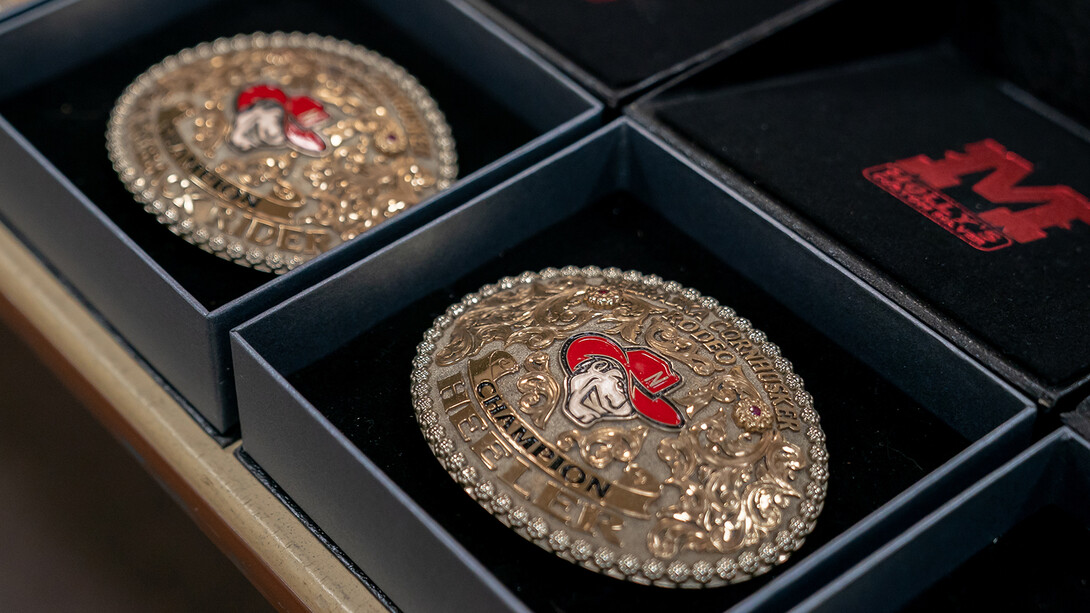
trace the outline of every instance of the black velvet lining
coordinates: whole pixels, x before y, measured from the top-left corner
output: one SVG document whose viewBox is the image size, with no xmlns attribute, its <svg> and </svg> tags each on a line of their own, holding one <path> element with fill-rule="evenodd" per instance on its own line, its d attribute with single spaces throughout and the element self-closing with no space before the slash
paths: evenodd
<svg viewBox="0 0 1090 613">
<path fill-rule="evenodd" d="M 721 262 L 633 196 L 622 193 L 604 199 L 549 228 L 375 326 L 322 359 L 287 377 L 289 381 L 359 448 L 432 515 L 531 608 L 542 611 L 572 611 L 604 606 L 614 610 L 722 611 L 757 590 L 783 569 L 741 585 L 700 591 L 648 588 L 600 576 L 545 553 L 490 517 L 453 482 L 430 451 L 415 420 L 409 398 L 410 363 L 422 333 L 447 306 L 484 284 L 525 271 L 572 264 L 633 269 L 675 280 L 731 305 L 780 345 L 813 396 L 828 438 L 831 477 L 826 505 L 815 530 L 794 560 L 805 557 L 965 448 L 968 441 Z"/>
<path fill-rule="evenodd" d="M 727 2 L 710 2 L 706 0 L 554 0 L 547 2 L 536 0 L 487 0 L 494 6 L 608 86 L 618 89 L 633 85 L 715 46 L 799 4 L 801 0 L 734 0 Z"/>
<path fill-rule="evenodd" d="M 948 150 L 962 151 L 965 145 L 991 138 L 1034 165 L 1033 171 L 1019 185 L 1068 185 L 1084 195 L 1090 194 L 1090 143 L 1004 93 L 1000 84 L 943 46 L 864 65 L 665 100 L 656 107 L 656 117 L 797 211 L 1017 363 L 1051 384 L 1068 383 L 1090 369 L 1090 321 L 1085 316 L 1090 299 L 1090 269 L 1084 256 L 1090 245 L 1090 225 L 1075 220 L 1069 228 L 1050 228 L 1047 238 L 990 252 L 976 250 L 863 177 L 863 169 L 921 154 L 937 160 Z M 984 174 L 965 176 L 962 185 L 944 192 L 977 212 L 996 207 L 970 189 Z M 1009 203 L 1013 211 L 1028 208 L 1036 203 Z"/>
<path fill-rule="evenodd" d="M 1090 531 L 1085 523 L 1057 505 L 1048 505 L 1029 516 L 945 577 L 931 586 L 902 609 L 904 613 L 933 613 L 947 611 L 1046 611 L 1065 612 L 1090 610 L 1090 558 L 1084 554 L 1090 550 Z"/>
<path fill-rule="evenodd" d="M 189 292 L 210 310 L 241 296 L 273 278 L 271 274 L 257 272 L 213 256 L 175 236 L 144 211 L 123 186 L 108 159 L 104 140 L 109 114 L 118 96 L 139 74 L 168 55 L 218 37 L 258 31 L 304 31 L 342 38 L 379 52 L 405 68 L 427 88 L 445 114 L 455 139 L 461 176 L 467 175 L 541 134 L 505 108 L 500 101 L 460 76 L 457 51 L 437 55 L 416 43 L 392 25 L 357 2 L 349 0 L 248 0 L 217 3 L 28 90 L 0 101 L 0 112 L 100 209 Z"/>
<path fill-rule="evenodd" d="M 954 35 L 959 46 L 976 59 L 1054 105 L 1086 122 L 1090 121 L 1090 5 L 1082 0 L 961 0 L 961 9 Z"/>
<path fill-rule="evenodd" d="M 935 12 L 948 9 L 949 0 L 914 0 L 911 12 L 904 10 L 903 5 L 865 0 L 839 0 L 828 7 L 795 22 L 698 71 L 670 88 L 665 95 L 674 98 L 720 89 L 729 84 L 739 84 L 827 67 L 878 55 L 904 51 L 940 41 L 949 35 L 950 22 L 934 19 Z M 652 101 L 637 104 L 653 105 Z"/>
</svg>

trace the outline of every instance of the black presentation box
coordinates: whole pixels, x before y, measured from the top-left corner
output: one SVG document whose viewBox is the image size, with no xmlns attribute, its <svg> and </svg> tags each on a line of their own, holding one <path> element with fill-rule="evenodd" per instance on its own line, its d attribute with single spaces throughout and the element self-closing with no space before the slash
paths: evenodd
<svg viewBox="0 0 1090 613">
<path fill-rule="evenodd" d="M 1090 564 L 1084 554 L 1090 544 L 1090 443 L 1072 430 L 1063 426 L 938 509 L 877 552 L 805 600 L 799 608 L 808 611 L 834 612 L 859 610 L 925 613 L 936 611 L 998 610 L 1021 611 L 1084 611 L 1090 608 Z"/>
<path fill-rule="evenodd" d="M 555 0 L 548 2 L 529 0 L 470 0 L 479 8 L 563 69 L 612 106 L 617 106 L 644 90 L 705 61 L 730 54 L 840 0 L 739 0 L 721 1 L 695 0 Z"/>
<path fill-rule="evenodd" d="M 244 450 L 396 604 L 406 610 L 589 610 L 599 607 L 697 611 L 781 610 L 811 593 L 1030 443 L 1036 412 L 1032 402 L 826 255 L 631 121 L 622 118 L 318 284 L 232 332 Z M 619 581 L 581 569 L 537 548 L 492 518 L 453 482 L 428 448 L 411 409 L 409 375 L 417 345 L 435 317 L 465 294 L 506 276 L 573 264 L 636 270 L 682 283 L 735 308 L 781 348 L 814 397 L 831 453 L 829 493 L 815 531 L 788 563 L 751 582 L 712 590 L 662 590 Z"/>
<path fill-rule="evenodd" d="M 227 335 L 230 328 L 447 210 L 598 126 L 601 105 L 523 45 L 460 1 L 422 0 L 392 4 L 357 0 L 206 2 L 171 3 L 142 0 L 54 0 L 29 8 L 0 23 L 0 214 L 206 421 L 222 432 L 237 422 Z M 172 235 L 124 189 L 106 154 L 105 131 L 112 104 L 134 78 L 168 55 L 220 36 L 275 30 L 316 32 L 361 44 L 391 58 L 417 77 L 437 101 L 453 130 L 462 177 L 448 190 L 356 239 L 281 277 L 256 272 L 212 256 Z"/>
<path fill-rule="evenodd" d="M 640 100 L 630 109 L 633 116 L 770 215 L 791 228 L 888 297 L 1035 398 L 1043 406 L 1068 410 L 1090 377 L 1090 179 L 1090 131 L 1007 80 L 994 75 L 950 43 L 941 42 L 916 49 L 774 78 L 740 83 L 729 66 L 713 67 Z"/>
</svg>

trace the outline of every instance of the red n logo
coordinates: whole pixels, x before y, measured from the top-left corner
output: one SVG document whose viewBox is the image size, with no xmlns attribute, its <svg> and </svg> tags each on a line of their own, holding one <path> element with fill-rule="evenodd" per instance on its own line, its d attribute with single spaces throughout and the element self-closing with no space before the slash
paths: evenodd
<svg viewBox="0 0 1090 613">
<path fill-rule="evenodd" d="M 966 145 L 964 153 L 947 151 L 942 159 L 934 160 L 922 155 L 898 161 L 892 165 L 913 175 L 928 186 L 937 190 L 960 185 L 964 175 L 990 171 L 988 175 L 972 186 L 973 191 L 994 204 L 1040 203 L 1036 206 L 1018 211 L 1002 206 L 977 214 L 979 218 L 1016 242 L 1025 243 L 1047 237 L 1044 229 L 1056 227 L 1071 229 L 1071 223 L 1077 220 L 1090 225 L 1090 203 L 1085 196 L 1066 185 L 1040 186 L 1023 186 L 1018 184 L 1033 172 L 1034 165 L 991 139 Z"/>
</svg>

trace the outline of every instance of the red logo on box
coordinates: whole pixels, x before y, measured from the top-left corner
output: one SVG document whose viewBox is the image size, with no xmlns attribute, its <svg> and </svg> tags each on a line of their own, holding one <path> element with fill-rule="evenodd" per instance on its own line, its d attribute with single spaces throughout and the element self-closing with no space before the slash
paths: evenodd
<svg viewBox="0 0 1090 613">
<path fill-rule="evenodd" d="M 1058 227 L 1070 230 L 1073 220 L 1090 225 L 1090 200 L 1067 185 L 1039 186 L 1018 185 L 1033 172 L 1034 165 L 991 139 L 965 145 L 964 152 L 947 151 L 942 159 L 934 160 L 922 155 L 868 168 L 863 171 L 864 177 L 978 250 L 992 251 L 1008 247 L 1016 243 L 1027 243 L 1047 237 L 1045 229 Z M 988 172 L 971 189 L 993 205 L 1036 204 L 1018 211 L 1002 205 L 977 214 L 941 190 L 962 184 L 963 176 Z"/>
</svg>

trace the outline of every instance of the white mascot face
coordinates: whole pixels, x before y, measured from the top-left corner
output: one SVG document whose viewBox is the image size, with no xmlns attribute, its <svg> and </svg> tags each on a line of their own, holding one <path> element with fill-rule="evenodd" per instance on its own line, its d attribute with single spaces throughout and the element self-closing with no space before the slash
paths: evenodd
<svg viewBox="0 0 1090 613">
<path fill-rule="evenodd" d="M 261 101 L 239 113 L 229 136 L 229 142 L 241 151 L 246 152 L 261 147 L 281 147 L 286 145 L 286 139 L 284 129 L 284 118 L 285 110 L 280 104 L 270 101 Z"/>
<path fill-rule="evenodd" d="M 565 413 L 574 421 L 586 427 L 601 419 L 625 419 L 634 416 L 636 412 L 628 394 L 627 386 L 628 380 L 627 371 L 614 359 L 602 356 L 591 356 L 577 364 L 568 380 L 568 396 L 564 408 Z"/>
</svg>

